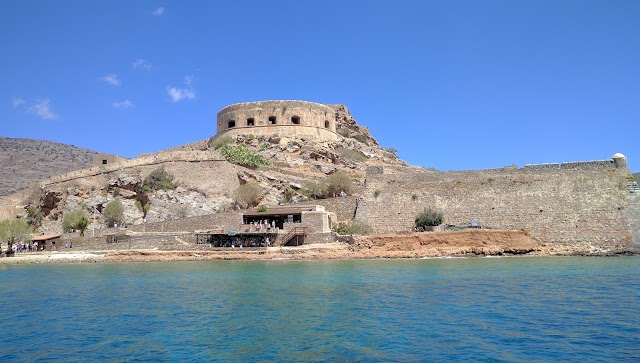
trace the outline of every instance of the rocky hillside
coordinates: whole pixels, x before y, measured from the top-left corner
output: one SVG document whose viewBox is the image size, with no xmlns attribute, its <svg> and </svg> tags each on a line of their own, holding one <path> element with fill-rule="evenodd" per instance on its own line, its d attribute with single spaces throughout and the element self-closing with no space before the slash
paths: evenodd
<svg viewBox="0 0 640 363">
<path fill-rule="evenodd" d="M 22 189 L 27 188 L 49 177 L 75 170 L 87 168 L 92 165 L 92 156 L 98 152 L 69 145 L 47 141 L 39 140 L 0 137 L 0 195 L 7 195 Z"/>
<path fill-rule="evenodd" d="M 140 224 L 145 220 L 155 222 L 205 215 L 225 210 L 263 205 L 302 203 L 339 194 L 358 195 L 363 186 L 367 167 L 384 165 L 390 172 L 412 168 L 396 157 L 395 150 L 381 148 L 366 128 L 359 126 L 343 105 L 333 105 L 339 137 L 336 141 L 319 141 L 277 135 L 258 137 L 251 135 L 232 137 L 215 137 L 132 159 L 55 176 L 24 192 L 4 198 L 5 209 L 10 210 L 11 205 L 24 206 L 23 215 L 29 220 L 33 211 L 38 210 L 36 230 L 48 233 L 62 232 L 61 224 L 65 214 L 75 210 L 83 210 L 93 218 L 93 210 L 99 211 L 94 225 L 98 229 L 109 226 L 103 212 L 112 200 L 119 200 L 124 208 L 123 222 L 127 224 Z M 161 182 L 166 187 L 158 187 L 150 182 L 161 170 L 171 180 Z M 253 165 L 246 160 L 259 163 Z"/>
</svg>

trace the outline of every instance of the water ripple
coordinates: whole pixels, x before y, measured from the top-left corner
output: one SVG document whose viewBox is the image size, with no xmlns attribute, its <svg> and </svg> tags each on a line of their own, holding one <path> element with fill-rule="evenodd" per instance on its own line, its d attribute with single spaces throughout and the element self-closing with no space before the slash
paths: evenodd
<svg viewBox="0 0 640 363">
<path fill-rule="evenodd" d="M 237 361 L 310 362 L 333 361 L 358 362 L 472 361 L 493 362 L 579 361 L 636 361 L 640 359 L 640 258 L 505 258 L 501 259 L 445 259 L 386 261 L 222 261 L 167 263 L 11 266 L 2 269 L 4 318 L 0 323 L 0 361 Z"/>
</svg>

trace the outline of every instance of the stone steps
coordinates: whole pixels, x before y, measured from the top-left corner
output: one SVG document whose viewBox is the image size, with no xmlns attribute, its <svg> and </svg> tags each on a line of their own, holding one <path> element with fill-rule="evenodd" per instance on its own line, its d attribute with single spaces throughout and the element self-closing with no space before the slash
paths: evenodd
<svg viewBox="0 0 640 363">
<path fill-rule="evenodd" d="M 636 181 L 629 181 L 627 184 L 627 190 L 630 192 L 628 193 L 636 194 L 640 194 L 640 187 Z"/>
</svg>

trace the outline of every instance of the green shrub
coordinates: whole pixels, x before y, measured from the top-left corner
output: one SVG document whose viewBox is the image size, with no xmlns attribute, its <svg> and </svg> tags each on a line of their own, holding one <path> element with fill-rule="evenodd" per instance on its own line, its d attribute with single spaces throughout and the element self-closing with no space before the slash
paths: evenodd
<svg viewBox="0 0 640 363">
<path fill-rule="evenodd" d="M 106 205 L 102 213 L 108 226 L 111 226 L 117 223 L 122 223 L 124 219 L 124 207 L 121 201 L 117 199 L 114 199 Z"/>
<path fill-rule="evenodd" d="M 223 156 L 228 161 L 231 163 L 248 167 L 255 167 L 269 165 L 269 161 L 262 156 L 251 150 L 246 146 L 242 144 L 240 145 L 232 145 L 228 144 L 220 147 L 218 150 Z"/>
<path fill-rule="evenodd" d="M 44 217 L 44 214 L 41 209 L 35 206 L 31 205 L 27 207 L 27 216 L 26 221 L 32 228 L 36 228 L 40 226 Z"/>
<path fill-rule="evenodd" d="M 296 190 L 292 188 L 288 188 L 284 193 L 283 199 L 285 203 L 286 201 L 287 203 L 292 201 L 294 196 L 297 194 Z"/>
<path fill-rule="evenodd" d="M 80 236 L 84 236 L 84 232 L 91 222 L 88 218 L 84 210 L 74 210 L 64 214 L 62 225 L 64 230 L 76 229 L 80 231 Z"/>
<path fill-rule="evenodd" d="M 411 198 L 412 201 L 416 201 L 418 199 L 418 195 L 414 193 L 412 193 Z"/>
<path fill-rule="evenodd" d="M 328 176 L 319 182 L 313 181 L 306 181 L 302 183 L 306 195 L 311 198 L 329 198 L 338 196 L 342 191 L 350 195 L 353 191 L 353 181 L 351 176 L 343 172 L 338 172 Z"/>
<path fill-rule="evenodd" d="M 308 197 L 313 199 L 320 198 L 323 196 L 323 189 L 320 183 L 319 182 L 307 180 L 302 183 L 303 191 L 304 194 Z"/>
<path fill-rule="evenodd" d="M 352 138 L 364 144 L 368 145 L 368 139 L 365 135 L 359 134 L 354 134 L 356 135 L 352 135 Z"/>
<path fill-rule="evenodd" d="M 142 204 L 142 201 L 138 200 L 136 200 L 135 203 L 136 206 L 141 213 L 143 213 L 143 218 L 146 218 L 146 216 L 150 208 L 151 205 L 148 201 L 146 204 Z"/>
<path fill-rule="evenodd" d="M 267 206 L 265 205 L 261 205 L 255 210 L 258 212 L 262 213 L 267 211 Z"/>
<path fill-rule="evenodd" d="M 415 219 L 416 227 L 420 227 L 437 226 L 443 223 L 443 213 L 432 208 L 428 207 L 418 214 Z"/>
<path fill-rule="evenodd" d="M 236 191 L 236 203 L 244 208 L 248 208 L 256 206 L 259 202 L 261 198 L 261 193 L 259 185 L 255 182 L 250 182 L 240 185 Z"/>
<path fill-rule="evenodd" d="M 350 132 L 349 130 L 344 128 L 341 128 L 337 130 L 337 133 L 341 136 L 345 137 L 346 138 L 350 136 Z"/>
<path fill-rule="evenodd" d="M 353 220 L 346 223 L 339 223 L 333 226 L 332 230 L 337 233 L 343 235 L 367 235 L 373 233 L 373 230 L 368 224 Z"/>
<path fill-rule="evenodd" d="M 327 197 L 334 197 L 338 195 L 343 191 L 346 193 L 351 194 L 353 190 L 353 182 L 351 177 L 347 174 L 343 172 L 337 172 L 326 177 L 321 183 L 324 196 Z"/>
<path fill-rule="evenodd" d="M 347 159 L 357 161 L 363 162 L 367 159 L 366 158 L 362 153 L 356 150 L 344 148 L 339 148 L 337 151 L 339 155 Z"/>
<path fill-rule="evenodd" d="M 236 141 L 230 136 L 225 136 L 215 140 L 211 145 L 215 151 L 216 150 L 217 150 L 223 146 L 227 145 L 232 144 Z"/>
<path fill-rule="evenodd" d="M 377 197 L 381 194 L 381 190 L 377 189 L 375 189 L 373 194 L 374 196 L 374 198 L 379 198 Z"/>
<path fill-rule="evenodd" d="M 175 189 L 176 187 L 173 181 L 174 177 L 163 168 L 158 168 L 150 173 L 143 181 L 143 191 L 148 192 L 159 190 L 166 190 Z"/>
</svg>

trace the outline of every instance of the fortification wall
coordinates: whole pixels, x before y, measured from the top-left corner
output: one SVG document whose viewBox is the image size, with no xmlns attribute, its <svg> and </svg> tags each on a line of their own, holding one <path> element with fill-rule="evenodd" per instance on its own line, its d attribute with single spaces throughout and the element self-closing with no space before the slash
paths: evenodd
<svg viewBox="0 0 640 363">
<path fill-rule="evenodd" d="M 326 105 L 303 101 L 261 101 L 257 102 L 240 103 L 228 106 L 219 111 L 217 115 L 217 131 L 216 138 L 225 135 L 233 136 L 250 134 L 266 136 L 276 134 L 316 140 L 337 140 L 335 111 Z"/>
<path fill-rule="evenodd" d="M 324 199 L 318 199 L 313 201 L 313 204 L 315 204 L 323 206 L 327 212 L 331 212 L 336 214 L 336 222 L 342 222 L 351 220 L 355 217 L 357 202 L 357 197 L 353 196 L 348 196 L 344 197 L 340 197 Z M 297 203 L 292 204 L 294 205 L 307 205 L 310 203 L 307 201 Z"/>
<path fill-rule="evenodd" d="M 416 215 L 427 206 L 443 210 L 446 225 L 469 226 L 472 219 L 477 219 L 480 226 L 493 228 L 526 230 L 535 238 L 544 242 L 559 243 L 587 242 L 598 245 L 614 246 L 619 245 L 628 246 L 632 240 L 629 222 L 626 212 L 629 206 L 629 196 L 626 185 L 629 174 L 627 168 L 618 168 L 613 161 L 562 164 L 472 171 L 430 172 L 426 171 L 400 174 L 387 174 L 379 170 L 373 170 L 367 175 L 366 190 L 360 198 L 355 218 L 369 223 L 376 232 L 381 233 L 412 231 Z"/>
<path fill-rule="evenodd" d="M 171 232 L 175 233 L 187 231 L 190 232 L 215 229 L 234 230 L 239 231 L 242 223 L 242 212 L 228 212 L 226 213 L 218 213 L 201 216 L 158 222 L 134 225 L 129 226 L 125 229 L 119 229 L 109 228 L 101 231 L 100 235 L 118 233 L 126 233 L 127 231 L 136 232 L 153 232 L 160 233 Z"/>
</svg>

